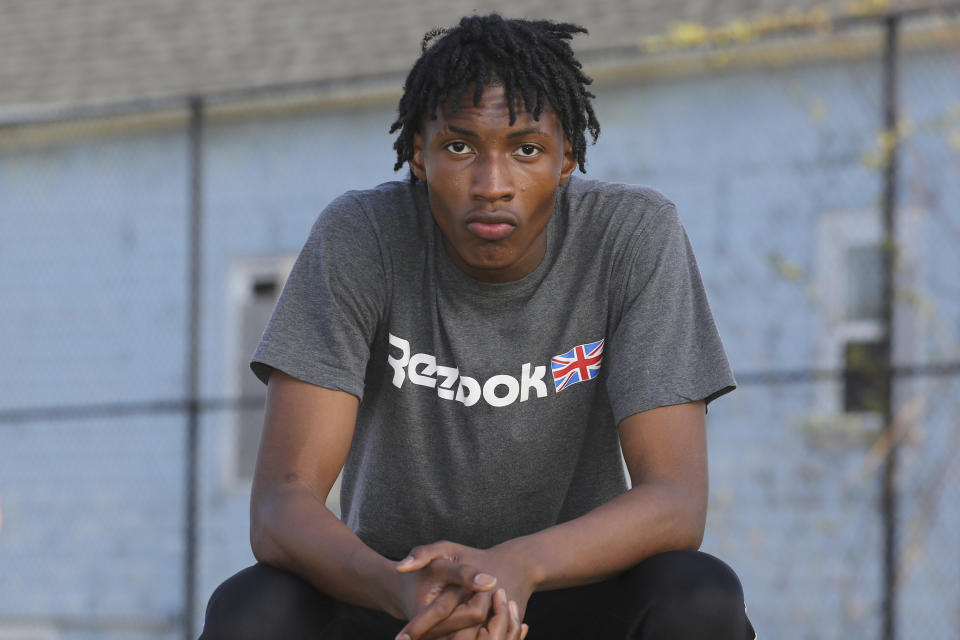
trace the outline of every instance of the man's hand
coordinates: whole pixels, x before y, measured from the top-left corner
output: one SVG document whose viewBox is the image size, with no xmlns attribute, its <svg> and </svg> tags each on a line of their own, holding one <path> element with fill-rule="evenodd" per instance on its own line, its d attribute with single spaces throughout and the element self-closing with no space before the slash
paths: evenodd
<svg viewBox="0 0 960 640">
<path fill-rule="evenodd" d="M 453 640 L 473 640 L 491 632 L 491 625 L 496 617 L 496 599 L 490 592 L 494 585 L 501 587 L 509 601 L 508 610 L 516 610 L 516 618 L 520 624 L 534 584 L 532 573 L 520 559 L 512 556 L 506 544 L 487 550 L 483 550 L 448 542 L 440 542 L 415 548 L 397 567 L 399 572 L 406 574 L 416 574 L 438 565 L 448 570 L 450 564 L 460 567 L 463 575 L 473 575 L 484 583 L 491 577 L 496 579 L 487 589 L 480 589 L 481 583 L 475 582 L 468 591 L 463 584 L 451 584 L 436 592 L 428 605 L 413 615 L 398 637 L 406 634 L 412 640 L 433 640 L 442 638 Z M 528 626 L 521 624 L 520 637 L 525 637 Z"/>
<path fill-rule="evenodd" d="M 496 579 L 474 567 L 439 556 L 434 562 L 429 561 L 413 568 L 405 568 L 402 563 L 398 566 L 398 616 L 409 620 L 426 610 L 446 606 L 447 602 L 454 600 L 459 601 L 470 598 L 473 594 L 493 591 L 497 583 Z"/>
<path fill-rule="evenodd" d="M 498 589 L 493 596 L 493 615 L 487 623 L 481 628 L 476 636 L 476 640 L 524 640 L 528 630 L 527 625 L 521 623 L 520 614 L 516 603 L 512 601 L 508 603 L 506 594 L 503 589 Z"/>
<path fill-rule="evenodd" d="M 507 600 L 507 595 L 503 589 L 498 589 L 493 593 L 478 593 L 475 597 L 483 597 L 490 602 L 491 610 L 487 620 L 481 624 L 457 631 L 452 634 L 439 636 L 443 640 L 522 640 L 526 637 L 528 630 L 527 625 L 521 623 L 520 613 L 516 602 Z M 410 637 L 402 632 L 399 638 L 404 639 Z M 436 637 L 431 632 L 428 637 Z"/>
<path fill-rule="evenodd" d="M 425 640 L 522 640 L 526 637 L 529 627 L 521 622 L 521 615 L 517 603 L 512 600 L 508 601 L 506 593 L 503 589 L 498 589 L 494 592 L 477 592 L 469 599 L 475 603 L 483 603 L 476 606 L 471 603 L 463 603 L 455 609 L 456 615 L 446 619 L 423 635 L 410 635 L 418 633 L 415 629 L 411 629 L 409 625 L 397 635 L 397 640 L 409 640 L 413 638 Z M 465 606 L 472 610 L 469 616 L 465 615 Z M 450 629 L 454 627 L 459 627 L 448 633 L 440 628 Z M 482 619 L 477 624 L 469 624 L 474 619 Z M 463 627 L 464 622 L 470 626 Z"/>
</svg>

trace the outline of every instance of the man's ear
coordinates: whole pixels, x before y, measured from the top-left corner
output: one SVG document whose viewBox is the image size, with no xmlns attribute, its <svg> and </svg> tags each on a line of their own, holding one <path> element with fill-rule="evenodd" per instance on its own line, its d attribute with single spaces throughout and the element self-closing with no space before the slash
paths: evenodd
<svg viewBox="0 0 960 640">
<path fill-rule="evenodd" d="M 413 152 L 412 156 L 408 162 L 411 170 L 415 177 L 421 181 L 426 182 L 426 177 L 425 166 L 423 160 L 423 146 L 422 137 L 419 132 L 415 132 L 413 138 Z"/>
<path fill-rule="evenodd" d="M 571 144 L 568 139 L 564 138 L 564 150 L 559 183 L 560 185 L 564 185 L 569 179 L 572 173 L 578 165 L 577 160 L 573 152 Z"/>
</svg>

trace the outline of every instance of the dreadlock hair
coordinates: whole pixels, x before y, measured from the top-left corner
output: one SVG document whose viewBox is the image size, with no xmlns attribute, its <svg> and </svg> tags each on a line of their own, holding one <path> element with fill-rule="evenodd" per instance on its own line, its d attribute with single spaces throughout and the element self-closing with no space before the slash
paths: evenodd
<svg viewBox="0 0 960 640">
<path fill-rule="evenodd" d="M 389 131 L 401 130 L 393 146 L 398 155 L 394 170 L 398 170 L 414 156 L 414 133 L 420 132 L 425 116 L 435 120 L 437 108 L 449 99 L 452 110 L 457 110 L 468 88 L 473 88 L 473 105 L 478 105 L 485 87 L 492 84 L 503 85 L 508 106 L 510 126 L 516 121 L 516 105 L 518 93 L 527 112 L 537 120 L 547 104 L 556 114 L 570 143 L 581 172 L 585 172 L 586 130 L 596 142 L 601 129 L 590 100 L 595 96 L 585 88 L 593 81 L 585 75 L 568 42 L 577 33 L 588 33 L 579 25 L 540 20 L 505 19 L 497 14 L 463 17 L 457 27 L 432 29 L 424 35 L 421 56 L 408 74 L 398 108 L 398 117 Z M 410 181 L 417 182 L 411 171 Z"/>
</svg>

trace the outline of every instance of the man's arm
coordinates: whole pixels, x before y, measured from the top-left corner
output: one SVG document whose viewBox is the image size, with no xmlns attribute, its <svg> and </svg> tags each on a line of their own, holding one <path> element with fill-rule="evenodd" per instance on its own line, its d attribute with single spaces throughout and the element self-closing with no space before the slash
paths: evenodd
<svg viewBox="0 0 960 640">
<path fill-rule="evenodd" d="M 479 571 L 467 565 L 443 561 L 435 563 L 414 575 L 401 575 L 396 570 L 397 563 L 383 557 L 368 547 L 324 505 L 349 450 L 357 417 L 358 399 L 353 395 L 308 384 L 275 370 L 269 379 L 264 429 L 252 488 L 251 509 L 251 546 L 257 560 L 301 576 L 323 592 L 339 600 L 383 611 L 405 620 L 428 604 L 438 592 L 448 587 L 459 588 L 465 592 L 491 590 L 496 582 L 477 584 L 475 580 Z"/>
<path fill-rule="evenodd" d="M 503 544 L 530 560 L 537 590 L 555 589 L 598 581 L 613 576 L 655 554 L 675 549 L 697 549 L 701 543 L 705 527 L 708 493 L 705 411 L 702 401 L 662 407 L 629 416 L 619 424 L 621 447 L 632 482 L 630 490 L 579 518 Z"/>
<path fill-rule="evenodd" d="M 251 547 L 257 560 L 299 575 L 336 598 L 371 608 L 384 609 L 390 562 L 367 547 L 325 507 L 325 501 L 349 450 L 357 413 L 358 399 L 350 394 L 321 388 L 297 380 L 275 370 L 269 379 L 264 427 L 251 495 Z"/>
<path fill-rule="evenodd" d="M 708 491 L 704 402 L 694 402 L 654 409 L 630 416 L 622 421 L 619 427 L 622 450 L 633 484 L 630 490 L 580 517 L 530 535 L 510 540 L 488 550 L 479 550 L 444 542 L 418 547 L 411 553 L 412 559 L 401 563 L 401 571 L 417 569 L 432 558 L 443 557 L 473 565 L 497 577 L 509 596 L 524 608 L 531 592 L 582 585 L 609 578 L 660 552 L 698 548 L 704 532 Z M 456 608 L 465 606 L 446 595 L 404 628 L 411 638 L 432 637 L 458 619 Z"/>
</svg>

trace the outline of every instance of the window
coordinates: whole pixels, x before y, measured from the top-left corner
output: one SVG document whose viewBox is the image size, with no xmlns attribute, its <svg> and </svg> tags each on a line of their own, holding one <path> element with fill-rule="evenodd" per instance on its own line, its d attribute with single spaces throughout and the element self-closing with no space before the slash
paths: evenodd
<svg viewBox="0 0 960 640">
<path fill-rule="evenodd" d="M 262 427 L 266 387 L 250 372 L 249 361 L 267 324 L 295 260 L 295 255 L 278 256 L 234 261 L 230 266 L 228 323 L 228 397 L 240 398 L 242 402 L 236 411 L 226 412 L 228 417 L 224 442 L 224 486 L 228 489 L 248 490 L 253 475 Z M 338 476 L 326 502 L 328 508 L 339 516 L 340 512 L 339 496 L 341 480 Z"/>
<path fill-rule="evenodd" d="M 229 370 L 227 396 L 240 399 L 237 409 L 229 414 L 225 452 L 225 483 L 229 486 L 245 486 L 251 481 L 258 449 L 263 417 L 263 402 L 265 398 L 265 387 L 250 371 L 248 362 L 266 326 L 295 258 L 288 255 L 283 256 L 235 261 L 230 268 L 228 325 L 233 329 L 227 332 L 229 343 L 227 350 Z"/>
<path fill-rule="evenodd" d="M 883 357 L 884 328 L 882 323 L 883 287 L 883 252 L 881 216 L 877 210 L 855 210 L 851 211 L 824 211 L 817 220 L 817 272 L 815 280 L 819 313 L 815 329 L 815 365 L 820 371 L 844 371 L 840 379 L 832 378 L 817 382 L 816 407 L 809 421 L 814 429 L 827 431 L 831 437 L 842 431 L 846 437 L 861 441 L 880 427 L 882 401 L 886 394 Z M 920 280 L 914 258 L 919 255 L 923 216 L 916 209 L 901 209 L 898 213 L 897 227 L 895 280 L 897 291 L 915 290 Z M 914 362 L 918 349 L 916 313 L 901 303 L 895 310 L 894 362 Z"/>
<path fill-rule="evenodd" d="M 271 315 L 282 287 L 281 276 L 277 273 L 254 278 L 250 286 L 250 294 L 240 312 L 241 330 L 241 346 L 239 367 L 244 375 L 240 376 L 239 396 L 242 400 L 236 419 L 236 455 L 235 466 L 238 479 L 251 480 L 257 454 L 263 416 L 262 406 L 265 395 L 264 385 L 249 371 L 247 359 L 253 352 Z"/>
<path fill-rule="evenodd" d="M 847 321 L 865 320 L 880 321 L 882 311 L 883 255 L 879 244 L 854 244 L 846 248 L 845 281 L 845 317 Z"/>
<path fill-rule="evenodd" d="M 859 342 L 850 341 L 845 344 L 844 355 L 843 399 L 843 410 L 848 413 L 859 412 L 882 412 L 886 396 L 887 386 L 884 371 L 883 341 Z"/>
</svg>

